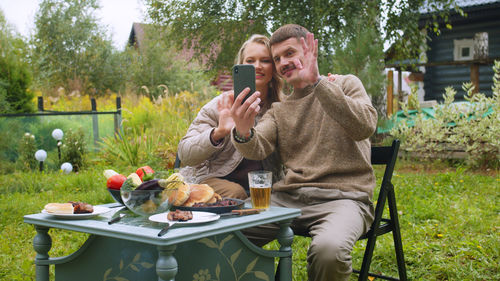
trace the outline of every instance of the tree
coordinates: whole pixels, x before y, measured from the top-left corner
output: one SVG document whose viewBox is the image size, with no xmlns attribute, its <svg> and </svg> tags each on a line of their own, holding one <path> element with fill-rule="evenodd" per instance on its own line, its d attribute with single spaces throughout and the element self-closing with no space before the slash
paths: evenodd
<svg viewBox="0 0 500 281">
<path fill-rule="evenodd" d="M 374 72 L 383 70 L 383 42 L 393 42 L 401 58 L 419 52 L 426 35 L 419 30 L 418 23 L 420 11 L 425 7 L 431 12 L 440 10 L 433 21 L 426 24 L 426 28 L 438 34 L 437 18 L 442 18 L 447 24 L 449 11 L 454 7 L 454 0 L 308 0 L 304 1 L 288 0 L 264 0 L 260 1 L 238 0 L 200 0 L 147 0 L 148 12 L 153 22 L 170 27 L 172 31 L 172 37 L 180 47 L 192 42 L 196 58 L 210 57 L 209 65 L 213 70 L 229 69 L 242 42 L 253 33 L 269 34 L 283 24 L 290 23 L 300 24 L 312 32 L 319 41 L 319 63 L 320 71 L 325 74 L 329 72 L 357 73 L 361 70 L 373 72 L 371 81 L 377 85 L 372 88 L 381 91 L 384 86 L 383 81 Z M 362 45 L 363 53 L 346 49 Z M 345 55 L 354 61 L 347 61 L 340 63 L 332 63 L 345 60 Z M 370 94 L 382 96 L 378 91 Z M 214 54 L 214 41 L 217 48 Z"/>
<path fill-rule="evenodd" d="M 75 90 L 84 91 L 91 95 L 103 94 L 106 89 L 118 90 L 127 78 L 120 72 L 121 68 L 115 67 L 120 64 L 120 55 L 112 47 L 111 40 L 103 36 L 105 30 L 99 26 L 94 14 L 99 7 L 96 0 L 43 0 L 35 17 L 35 31 L 32 40 L 33 53 L 32 58 L 36 75 L 36 84 L 43 89 L 55 89 L 62 87 L 70 91 Z"/>
<path fill-rule="evenodd" d="M 194 57 L 201 62 L 206 60 L 206 65 L 215 72 L 228 69 L 233 63 L 239 46 L 247 39 L 249 35 L 254 33 L 267 34 L 265 26 L 264 14 L 252 9 L 241 9 L 237 1 L 213 0 L 187 1 L 152 1 L 146 1 L 150 15 L 154 22 L 160 25 L 169 27 L 171 31 L 168 35 L 169 40 L 173 41 L 179 49 L 186 48 L 194 50 Z"/>
<path fill-rule="evenodd" d="M 149 15 L 154 22 L 172 27 L 173 33 L 178 44 L 185 44 L 184 39 L 195 44 L 196 56 L 208 55 L 213 58 L 211 43 L 218 42 L 219 53 L 223 58 L 211 61 L 229 67 L 240 45 L 251 33 L 258 33 L 269 34 L 280 26 L 287 23 L 296 23 L 304 26 L 314 33 L 320 43 L 322 56 L 327 56 L 334 53 L 335 42 L 350 40 L 353 34 L 349 29 L 362 16 L 369 16 L 369 9 L 376 9 L 375 20 L 375 25 L 382 40 L 396 43 L 401 51 L 420 51 L 420 46 L 425 35 L 421 33 L 418 27 L 419 14 L 425 8 L 430 12 L 439 11 L 432 22 L 427 22 L 426 27 L 432 32 L 440 33 L 437 18 L 441 18 L 448 23 L 448 14 L 452 8 L 457 9 L 453 0 L 335 0 L 328 1 L 316 0 L 301 1 L 291 0 L 266 0 L 260 1 L 232 0 L 146 0 Z M 220 65 L 211 65 L 216 67 Z"/>
<path fill-rule="evenodd" d="M 169 40 L 165 40 L 165 31 L 162 27 L 149 25 L 144 25 L 144 36 L 141 48 L 137 50 L 130 48 L 127 52 L 130 58 L 130 65 L 131 81 L 139 93 L 139 87 L 148 96 L 153 99 L 165 93 L 168 88 L 168 93 L 173 94 L 186 90 L 200 94 L 209 95 L 213 93 L 204 93 L 203 91 L 209 88 L 209 82 L 204 73 L 196 63 L 186 64 L 186 61 L 180 58 L 180 52 L 173 47 Z"/>
<path fill-rule="evenodd" d="M 326 67 L 331 67 L 331 69 L 338 73 L 351 73 L 359 77 L 363 84 L 367 92 L 371 96 L 373 105 L 377 108 L 379 116 L 383 116 L 384 108 L 384 83 L 385 79 L 383 62 L 384 58 L 384 53 L 382 52 L 384 45 L 377 29 L 377 6 L 372 6 L 367 9 L 365 14 L 358 15 L 350 26 L 345 28 L 344 32 L 349 33 L 351 39 L 345 42 L 341 41 L 337 41 L 333 47 L 335 51 L 334 55 L 328 58 L 332 60 L 326 62 Z M 324 73 L 328 72 L 328 69 L 324 69 Z"/>
<path fill-rule="evenodd" d="M 384 40 L 394 43 L 394 59 L 398 60 L 412 58 L 418 58 L 421 52 L 427 50 L 421 48 L 428 48 L 426 42 L 428 35 L 433 33 L 439 35 L 442 28 L 452 28 L 449 18 L 450 13 L 453 9 L 462 16 L 465 16 L 461 8 L 457 5 L 456 0 L 405 0 L 401 1 L 397 0 L 377 0 L 382 2 L 382 8 L 381 21 L 385 23 L 384 30 Z M 420 15 L 425 12 L 433 15 L 427 22 L 419 23 Z"/>
<path fill-rule="evenodd" d="M 0 9 L 0 113 L 11 113 L 34 112 L 34 107 L 32 100 L 34 95 L 29 89 L 32 79 L 30 68 L 26 60 L 26 46 L 22 39 L 13 34 L 11 28 L 6 22 L 2 11 Z"/>
</svg>

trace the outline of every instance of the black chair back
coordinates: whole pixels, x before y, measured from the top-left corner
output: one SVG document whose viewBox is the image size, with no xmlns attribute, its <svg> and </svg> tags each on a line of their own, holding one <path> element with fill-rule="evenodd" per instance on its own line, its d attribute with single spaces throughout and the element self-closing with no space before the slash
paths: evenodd
<svg viewBox="0 0 500 281">
<path fill-rule="evenodd" d="M 374 220 L 369 231 L 359 239 L 368 239 L 365 249 L 362 265 L 360 270 L 352 270 L 360 275 L 358 280 L 367 280 L 369 276 L 387 280 L 407 280 L 406 269 L 404 261 L 404 257 L 397 210 L 394 187 L 392 183 L 392 177 L 398 154 L 400 144 L 399 140 L 394 140 L 391 146 L 377 147 L 372 147 L 371 152 L 371 161 L 372 165 L 385 165 L 385 170 L 376 204 Z M 369 271 L 377 236 L 385 234 L 392 231 L 399 276 L 399 279 L 379 274 L 370 273 Z M 383 218 L 383 213 L 386 206 L 386 201 L 389 208 L 389 218 Z"/>
</svg>

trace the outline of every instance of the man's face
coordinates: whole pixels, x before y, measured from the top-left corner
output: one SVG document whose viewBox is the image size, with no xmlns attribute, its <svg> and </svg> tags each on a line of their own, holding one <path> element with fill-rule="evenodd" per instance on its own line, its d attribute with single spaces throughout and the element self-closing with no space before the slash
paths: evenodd
<svg viewBox="0 0 500 281">
<path fill-rule="evenodd" d="M 299 70 L 294 62 L 298 60 L 303 66 L 304 64 L 303 59 L 304 55 L 302 46 L 300 42 L 297 38 L 292 37 L 284 41 L 272 45 L 271 48 L 273 59 L 275 63 L 276 68 L 279 74 L 289 83 L 293 86 L 299 85 L 302 81 L 298 74 Z"/>
</svg>

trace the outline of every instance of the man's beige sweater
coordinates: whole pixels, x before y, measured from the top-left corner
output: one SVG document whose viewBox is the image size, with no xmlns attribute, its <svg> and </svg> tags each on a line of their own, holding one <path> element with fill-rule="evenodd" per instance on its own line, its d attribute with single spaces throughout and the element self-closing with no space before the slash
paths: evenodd
<svg viewBox="0 0 500 281">
<path fill-rule="evenodd" d="M 283 102 L 273 104 L 272 108 L 266 113 L 255 128 L 255 133 L 249 142 L 239 143 L 232 137 L 233 144 L 246 158 L 256 160 L 263 159 L 273 151 L 278 149 L 285 168 L 285 178 L 273 185 L 273 189 L 277 191 L 296 189 L 303 187 L 316 187 L 324 189 L 337 189 L 342 194 L 358 193 L 362 192 L 372 198 L 375 179 L 370 162 L 370 143 L 368 138 L 375 132 L 377 121 L 377 114 L 361 82 L 355 75 L 339 76 L 335 81 L 331 82 L 324 78 L 315 86 L 309 86 L 303 89 L 297 89 Z"/>
</svg>

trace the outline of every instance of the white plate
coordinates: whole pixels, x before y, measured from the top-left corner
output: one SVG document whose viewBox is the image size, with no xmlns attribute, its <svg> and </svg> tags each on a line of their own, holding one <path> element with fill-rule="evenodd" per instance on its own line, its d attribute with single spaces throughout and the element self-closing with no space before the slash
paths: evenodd
<svg viewBox="0 0 500 281">
<path fill-rule="evenodd" d="M 221 217 L 217 214 L 208 212 L 195 211 L 192 211 L 193 217 L 193 219 L 186 221 L 172 221 L 167 219 L 167 216 L 168 212 L 158 214 L 150 216 L 149 219 L 150 221 L 162 223 L 167 223 L 171 225 L 175 223 L 176 224 L 191 224 L 204 223 L 214 221 L 219 219 Z"/>
<path fill-rule="evenodd" d="M 45 210 L 45 209 L 41 211 L 42 213 L 60 218 L 71 219 L 85 219 L 97 216 L 98 215 L 103 214 L 111 210 L 110 208 L 101 206 L 93 206 L 94 211 L 92 213 L 72 214 L 64 214 L 50 213 Z"/>
</svg>

